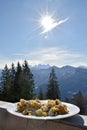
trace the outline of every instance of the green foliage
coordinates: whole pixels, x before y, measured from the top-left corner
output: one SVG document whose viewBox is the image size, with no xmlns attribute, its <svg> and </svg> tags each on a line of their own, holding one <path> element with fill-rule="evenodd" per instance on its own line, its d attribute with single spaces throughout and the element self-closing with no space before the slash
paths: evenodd
<svg viewBox="0 0 87 130">
<path fill-rule="evenodd" d="M 2 69 L 2 75 L 0 85 L 2 90 L 1 91 L 1 95 L 0 93 L 1 96 L 0 97 L 4 100 L 8 100 L 9 98 L 10 88 L 11 82 L 10 71 L 7 66 L 6 64 L 3 71 Z"/>
<path fill-rule="evenodd" d="M 43 101 L 44 97 L 41 87 L 39 93 L 38 97 L 41 101 L 42 99 Z"/>
<path fill-rule="evenodd" d="M 16 102 L 20 100 L 20 98 L 23 98 L 28 100 L 29 99 L 35 98 L 34 97 L 34 85 L 33 74 L 32 74 L 30 69 L 26 60 L 25 60 L 23 65 L 21 66 L 19 62 L 18 61 L 16 69 L 13 63 L 12 64 L 10 69 L 8 69 L 7 64 L 3 70 L 2 69 L 2 74 L 0 84 L 1 87 L 0 92 L 0 99 L 3 100 L 12 102 Z"/>
<path fill-rule="evenodd" d="M 23 76 L 22 74 L 23 78 L 23 83 L 22 96 L 24 99 L 30 99 L 36 95 L 33 93 L 34 87 L 34 83 L 33 74 L 32 74 L 30 69 L 26 60 L 25 59 L 23 66 Z"/>
<path fill-rule="evenodd" d="M 80 108 L 80 114 L 85 114 L 85 110 L 87 106 L 86 107 L 87 102 L 87 98 L 84 96 L 83 95 L 80 91 L 75 95 L 74 96 L 72 100 L 72 103 L 76 105 Z"/>
<path fill-rule="evenodd" d="M 58 99 L 56 98 L 60 99 L 60 93 L 58 81 L 55 73 L 54 68 L 52 68 L 49 78 L 49 82 L 47 88 L 47 98 L 50 99 Z"/>
</svg>

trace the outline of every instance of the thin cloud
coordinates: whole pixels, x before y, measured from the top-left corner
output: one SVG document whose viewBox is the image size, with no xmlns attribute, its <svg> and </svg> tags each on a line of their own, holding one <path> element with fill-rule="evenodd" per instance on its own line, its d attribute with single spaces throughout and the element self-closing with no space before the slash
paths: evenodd
<svg viewBox="0 0 87 130">
<path fill-rule="evenodd" d="M 18 56 L 21 56 L 21 59 L 23 56 L 23 60 L 24 58 L 28 60 L 29 64 L 33 65 L 40 64 L 47 64 L 59 66 L 68 65 L 73 65 L 77 66 L 82 65 L 86 65 L 87 63 L 87 59 L 83 57 L 85 57 L 85 56 L 78 53 L 73 52 L 69 51 L 59 48 L 53 47 L 49 47 L 51 48 L 46 48 L 35 50 L 32 52 L 21 53 L 21 55 L 19 53 Z M 17 56 L 17 54 L 15 55 Z"/>
<path fill-rule="evenodd" d="M 16 67 L 18 61 L 21 63 L 19 64 L 23 64 L 24 60 L 26 59 L 28 61 L 29 65 L 33 65 L 32 66 L 40 64 L 48 64 L 52 65 L 59 66 L 59 67 L 67 65 L 78 66 L 87 66 L 87 59 L 85 55 L 81 55 L 81 54 L 70 51 L 60 48 L 55 47 L 52 47 L 48 48 L 40 48 L 36 50 L 35 50 L 32 52 L 28 52 L 28 51 L 21 53 L 17 53 L 13 54 L 12 58 L 13 57 L 15 57 L 11 59 L 11 57 L 9 58 L 4 57 L 0 56 L 0 68 L 4 68 L 4 67 L 7 63 L 8 67 L 11 67 L 11 64 L 14 63 Z"/>
<path fill-rule="evenodd" d="M 64 23 L 69 20 L 69 18 L 65 18 L 65 19 L 58 21 L 57 24 L 59 25 L 63 23 Z"/>
<path fill-rule="evenodd" d="M 59 26 L 64 23 L 68 21 L 69 19 L 70 18 L 66 18 L 61 20 L 51 23 L 50 27 L 49 25 L 44 29 L 45 30 L 40 33 L 40 34 L 44 34 L 50 31 L 56 27 Z"/>
</svg>

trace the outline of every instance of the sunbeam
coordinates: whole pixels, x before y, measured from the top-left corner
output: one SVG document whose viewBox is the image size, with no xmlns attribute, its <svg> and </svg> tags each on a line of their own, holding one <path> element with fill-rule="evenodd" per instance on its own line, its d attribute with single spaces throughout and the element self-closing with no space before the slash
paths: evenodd
<svg viewBox="0 0 87 130">
<path fill-rule="evenodd" d="M 55 20 L 52 16 L 48 15 L 44 15 L 46 16 L 42 16 L 40 20 L 40 25 L 43 29 L 43 31 L 39 34 L 44 34 L 50 31 L 56 27 L 59 26 L 67 21 L 68 21 L 69 18 L 67 18 L 59 20 Z"/>
</svg>

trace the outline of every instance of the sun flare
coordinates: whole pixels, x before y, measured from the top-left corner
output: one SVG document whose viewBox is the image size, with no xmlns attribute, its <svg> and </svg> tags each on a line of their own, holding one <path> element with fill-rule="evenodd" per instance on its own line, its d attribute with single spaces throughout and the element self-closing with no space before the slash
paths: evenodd
<svg viewBox="0 0 87 130">
<path fill-rule="evenodd" d="M 58 18 L 56 19 L 55 20 L 55 15 L 54 14 L 50 14 L 47 12 L 45 13 L 40 15 L 39 24 L 40 28 L 42 28 L 42 32 L 39 34 L 46 34 L 58 26 L 62 25 L 61 24 L 66 22 L 69 18 L 67 18 L 59 20 Z"/>
<path fill-rule="evenodd" d="M 41 20 L 41 25 L 42 25 L 44 30 L 48 30 L 49 31 L 52 27 L 54 23 L 54 19 L 50 16 L 46 15 L 47 16 L 43 16 Z"/>
</svg>

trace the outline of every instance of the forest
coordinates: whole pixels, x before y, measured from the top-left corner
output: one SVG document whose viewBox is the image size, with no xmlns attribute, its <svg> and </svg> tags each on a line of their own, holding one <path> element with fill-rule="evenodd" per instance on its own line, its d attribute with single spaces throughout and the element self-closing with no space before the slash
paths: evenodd
<svg viewBox="0 0 87 130">
<path fill-rule="evenodd" d="M 21 66 L 20 62 L 18 62 L 16 68 L 13 62 L 11 66 L 9 69 L 7 65 L 6 64 L 3 70 L 2 69 L 2 74 L 0 78 L 0 100 L 10 102 L 17 102 L 21 99 L 29 100 L 31 99 L 35 99 L 36 97 L 35 88 L 34 77 L 33 73 L 32 73 L 27 61 L 25 60 L 23 64 Z M 45 99 L 61 99 L 61 93 L 59 87 L 59 83 L 57 78 L 56 75 L 54 68 L 52 68 L 49 76 L 49 80 L 47 86 L 47 90 L 45 94 L 40 87 L 39 92 L 39 93 L 37 98 L 42 100 Z M 76 105 L 80 108 L 80 113 L 83 114 L 87 114 L 87 97 L 83 96 L 83 95 L 80 91 L 71 99 L 70 99 L 67 97 L 64 101 L 75 104 Z"/>
</svg>

